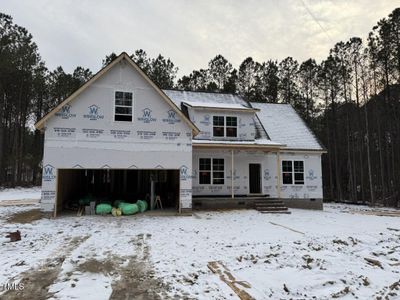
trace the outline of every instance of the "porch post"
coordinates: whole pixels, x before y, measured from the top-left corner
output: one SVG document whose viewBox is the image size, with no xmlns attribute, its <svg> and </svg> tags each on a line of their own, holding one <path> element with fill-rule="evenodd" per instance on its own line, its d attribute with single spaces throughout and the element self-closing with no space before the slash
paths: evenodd
<svg viewBox="0 0 400 300">
<path fill-rule="evenodd" d="M 277 196 L 279 200 L 281 197 L 281 167 L 280 154 L 280 150 L 277 150 Z"/>
<path fill-rule="evenodd" d="M 234 151 L 232 148 L 231 153 L 231 197 L 234 198 Z"/>
</svg>

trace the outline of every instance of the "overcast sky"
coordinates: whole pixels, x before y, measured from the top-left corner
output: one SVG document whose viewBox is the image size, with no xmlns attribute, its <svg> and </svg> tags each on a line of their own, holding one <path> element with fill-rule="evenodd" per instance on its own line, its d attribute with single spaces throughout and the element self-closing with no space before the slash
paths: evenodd
<svg viewBox="0 0 400 300">
<path fill-rule="evenodd" d="M 136 49 L 143 48 L 151 57 L 160 53 L 169 58 L 180 68 L 180 75 L 188 73 L 194 69 L 206 68 L 209 60 L 217 54 L 222 54 L 237 67 L 248 55 L 261 62 L 270 59 L 280 59 L 291 56 L 301 61 L 311 57 L 319 61 L 325 58 L 334 43 L 355 36 L 365 37 L 379 19 L 387 16 L 395 7 L 400 5 L 399 0 L 258 0 L 220 0 L 159 0 L 127 1 L 117 0 L 108 1 L 92 0 L 67 1 L 41 0 L 1 0 L 0 11 L 13 17 L 16 24 L 26 27 L 33 36 L 49 69 L 53 69 L 60 64 L 69 73 L 78 65 L 90 68 L 94 72 L 100 69 L 102 60 L 107 53 L 124 51 L 131 53 Z"/>
</svg>

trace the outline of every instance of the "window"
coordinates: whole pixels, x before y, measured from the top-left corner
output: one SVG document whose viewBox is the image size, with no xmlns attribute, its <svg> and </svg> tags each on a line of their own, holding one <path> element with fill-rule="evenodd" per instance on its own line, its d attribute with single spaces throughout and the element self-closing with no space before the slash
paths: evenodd
<svg viewBox="0 0 400 300">
<path fill-rule="evenodd" d="M 295 161 L 283 160 L 282 163 L 282 180 L 283 184 L 304 184 L 304 162 L 302 161 Z"/>
<path fill-rule="evenodd" d="M 213 159 L 213 184 L 224 184 L 224 159 Z"/>
<path fill-rule="evenodd" d="M 115 115 L 114 120 L 117 121 L 127 121 L 131 122 L 132 120 L 132 93 L 130 92 L 126 92 L 116 91 L 115 94 Z"/>
<path fill-rule="evenodd" d="M 226 136 L 229 137 L 237 137 L 237 117 L 226 117 Z"/>
<path fill-rule="evenodd" d="M 222 116 L 213 116 L 213 136 L 216 137 L 224 137 L 224 117 Z"/>
<path fill-rule="evenodd" d="M 304 162 L 302 161 L 294 161 L 294 183 L 297 184 L 304 184 Z"/>
<path fill-rule="evenodd" d="M 207 158 L 200 158 L 199 161 L 199 184 L 224 184 L 224 159 L 214 158 L 213 159 Z"/>
<path fill-rule="evenodd" d="M 292 165 L 292 161 L 282 161 L 282 172 L 283 184 L 291 184 L 293 183 L 292 172 L 293 172 Z"/>
<path fill-rule="evenodd" d="M 199 163 L 199 183 L 202 184 L 210 184 L 211 182 L 211 159 L 204 158 L 200 158 Z"/>
<path fill-rule="evenodd" d="M 213 136 L 216 137 L 237 137 L 237 117 L 227 116 L 228 117 L 220 116 L 213 116 Z"/>
</svg>

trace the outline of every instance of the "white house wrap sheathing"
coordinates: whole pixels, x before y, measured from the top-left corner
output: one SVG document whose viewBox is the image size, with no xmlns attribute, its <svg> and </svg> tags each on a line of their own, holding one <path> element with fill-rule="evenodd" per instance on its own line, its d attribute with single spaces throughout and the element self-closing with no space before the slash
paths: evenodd
<svg viewBox="0 0 400 300">
<path fill-rule="evenodd" d="M 190 209 L 192 188 L 191 180 L 192 168 L 192 130 L 150 84 L 130 64 L 122 60 L 84 90 L 79 96 L 63 107 L 54 115 L 46 121 L 42 187 L 42 209 L 46 211 L 53 211 L 56 203 L 57 170 L 66 168 L 99 169 L 169 169 L 180 170 L 180 207 Z M 133 92 L 133 122 L 114 122 L 114 91 Z"/>
</svg>

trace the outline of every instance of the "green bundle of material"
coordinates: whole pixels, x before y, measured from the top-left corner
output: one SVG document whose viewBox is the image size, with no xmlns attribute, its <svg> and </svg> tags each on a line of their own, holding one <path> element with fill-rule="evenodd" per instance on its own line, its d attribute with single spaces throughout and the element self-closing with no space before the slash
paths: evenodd
<svg viewBox="0 0 400 300">
<path fill-rule="evenodd" d="M 139 211 L 142 213 L 148 209 L 148 205 L 146 201 L 144 200 L 138 200 L 136 203 L 139 208 Z"/>
<path fill-rule="evenodd" d="M 106 214 L 110 214 L 112 210 L 112 206 L 109 204 L 101 203 L 103 204 L 98 204 L 96 207 L 96 214 L 104 215 Z"/>
<path fill-rule="evenodd" d="M 123 215 L 132 215 L 137 213 L 138 211 L 139 213 L 139 209 L 138 205 L 129 203 L 126 203 L 123 202 L 119 204 L 119 208 L 121 209 Z"/>
<path fill-rule="evenodd" d="M 91 195 L 87 195 L 83 197 L 84 198 L 79 199 L 79 205 L 86 206 L 90 205 L 90 201 L 92 200 L 92 196 Z"/>
</svg>

